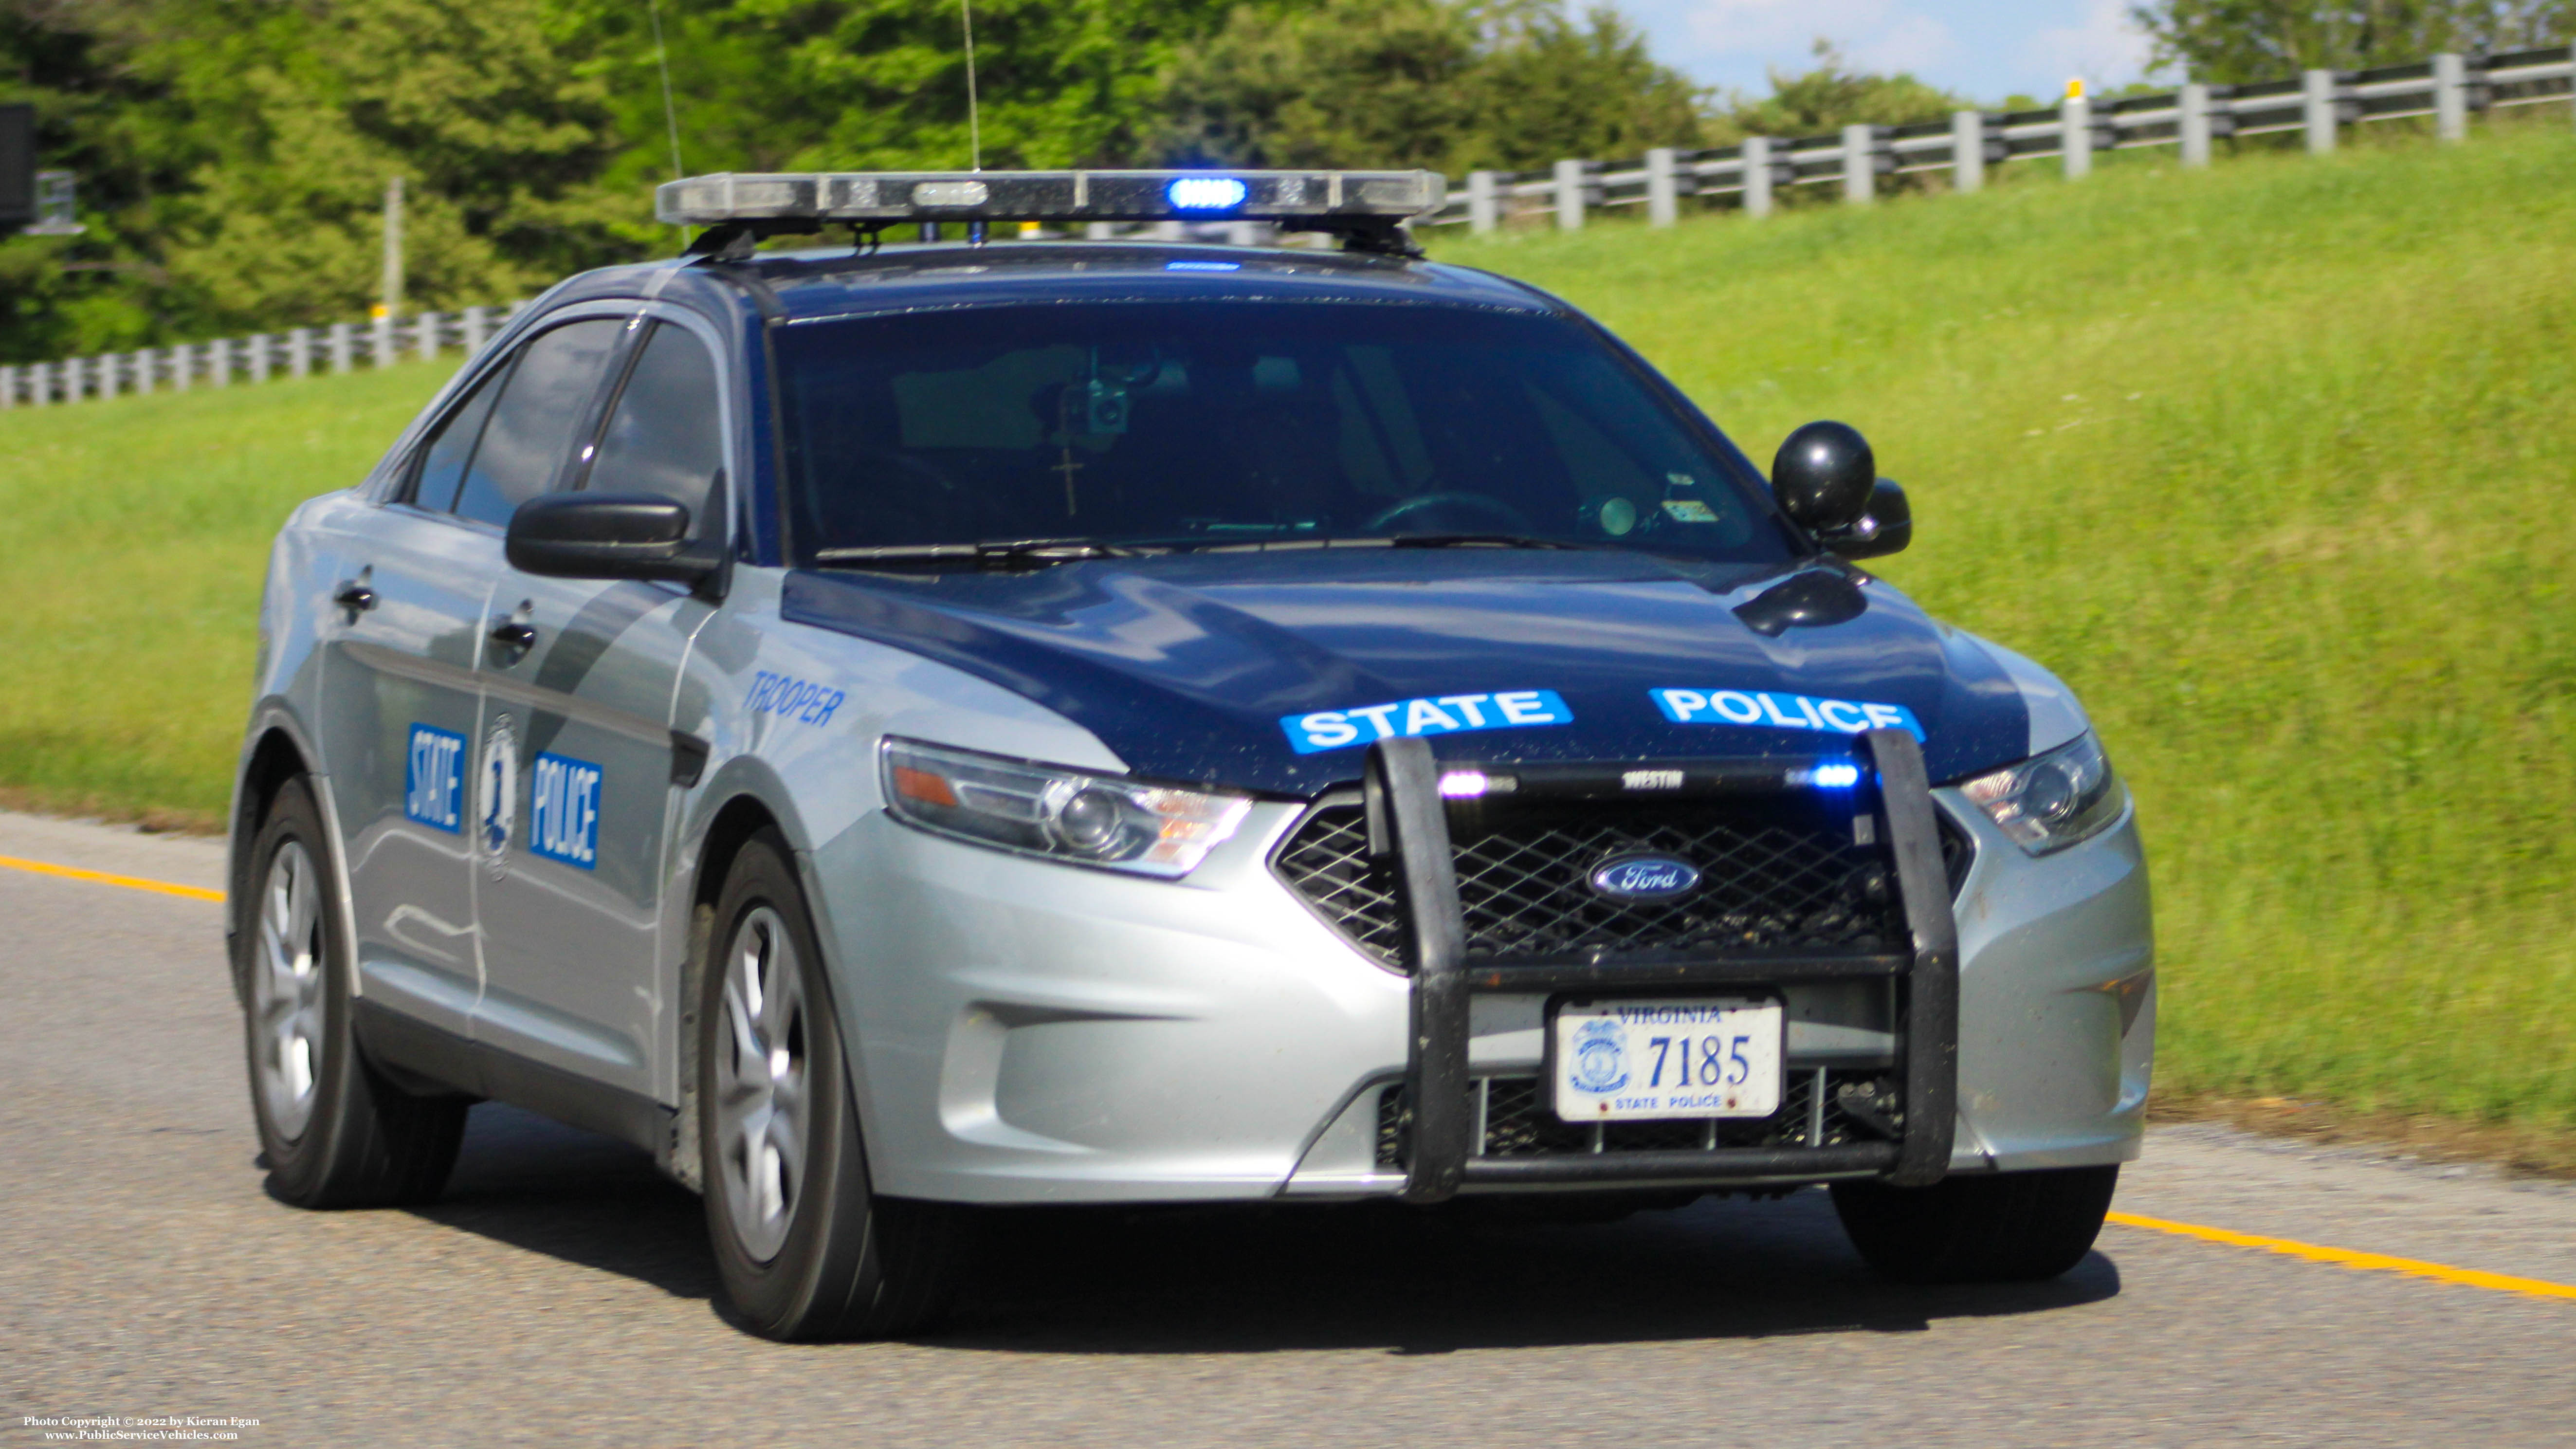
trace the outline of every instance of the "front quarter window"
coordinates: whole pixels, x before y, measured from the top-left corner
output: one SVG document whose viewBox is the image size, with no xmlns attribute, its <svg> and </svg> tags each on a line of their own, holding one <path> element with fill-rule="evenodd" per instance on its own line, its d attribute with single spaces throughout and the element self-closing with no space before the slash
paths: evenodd
<svg viewBox="0 0 2576 1449">
<path fill-rule="evenodd" d="M 411 492 L 411 502 L 424 510 L 443 513 L 452 509 L 471 457 L 508 369 L 498 368 L 478 383 L 471 395 L 440 422 L 420 455 L 421 459 Z"/>
</svg>

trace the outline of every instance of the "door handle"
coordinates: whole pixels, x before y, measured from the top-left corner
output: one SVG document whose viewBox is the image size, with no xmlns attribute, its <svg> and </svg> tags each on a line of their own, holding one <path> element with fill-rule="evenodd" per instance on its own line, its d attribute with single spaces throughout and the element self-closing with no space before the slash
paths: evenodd
<svg viewBox="0 0 2576 1449">
<path fill-rule="evenodd" d="M 537 629 L 529 624 L 513 620 L 506 620 L 491 629 L 488 637 L 495 645 L 517 653 L 523 653 L 534 646 L 539 637 Z"/>
<path fill-rule="evenodd" d="M 333 597 L 334 603 L 348 614 L 350 622 L 354 624 L 357 614 L 374 609 L 378 601 L 377 593 L 366 583 L 356 579 L 341 581 Z"/>
</svg>

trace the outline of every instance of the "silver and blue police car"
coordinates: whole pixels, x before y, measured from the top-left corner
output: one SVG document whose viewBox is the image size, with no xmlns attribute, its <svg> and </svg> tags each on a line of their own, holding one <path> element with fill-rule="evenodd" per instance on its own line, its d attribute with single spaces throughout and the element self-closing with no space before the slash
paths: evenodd
<svg viewBox="0 0 2576 1449">
<path fill-rule="evenodd" d="M 2147 878 L 2129 801 L 2070 692 L 2037 664 L 1940 623 L 1854 561 L 1903 548 L 1913 520 L 1852 429 L 1820 423 L 1794 433 L 1766 476 L 1643 359 L 1561 301 L 1503 277 L 1418 259 L 1401 224 L 1440 199 L 1425 173 L 1059 173 L 701 176 L 662 188 L 661 216 L 707 229 L 678 261 L 593 271 L 554 287 L 458 373 L 362 483 L 300 506 L 274 545 L 233 819 L 232 960 L 271 1192 L 305 1207 L 420 1201 L 441 1190 L 473 1100 L 499 1099 L 635 1143 L 702 1195 L 726 1293 L 755 1330 L 780 1338 L 900 1333 L 926 1321 L 970 1249 L 966 1214 L 1003 1205 L 1484 1197 L 1572 1215 L 1825 1183 L 1861 1255 L 1900 1280 L 2044 1278 L 2080 1260 L 2140 1139 L 2155 1007 Z M 1334 250 L 1071 239 L 1084 223 L 1216 219 L 1338 235 Z M 967 243 L 880 247 L 884 231 L 929 222 L 966 228 Z M 787 253 L 753 243 L 830 224 L 857 245 Z M 982 246 L 986 226 L 1051 230 Z"/>
</svg>

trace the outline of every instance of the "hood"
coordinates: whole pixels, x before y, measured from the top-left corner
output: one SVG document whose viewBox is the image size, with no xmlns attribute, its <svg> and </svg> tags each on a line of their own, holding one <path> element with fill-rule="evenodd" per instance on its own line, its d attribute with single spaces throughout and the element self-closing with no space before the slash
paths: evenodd
<svg viewBox="0 0 2576 1449">
<path fill-rule="evenodd" d="M 1903 712 L 1922 735 L 1931 778 L 1948 782 L 2025 756 L 2030 720 L 2016 684 L 1973 638 L 1937 624 L 1887 584 L 1838 565 L 1708 565 L 1620 551 L 1340 548 L 1082 561 L 1029 572 L 920 576 L 799 570 L 784 582 L 783 617 L 918 653 L 1009 689 L 1084 725 L 1142 776 L 1304 797 L 1360 778 L 1367 743 L 1383 731 L 1428 734 L 1442 759 L 1496 763 L 1812 755 L 1849 749 L 1841 734 L 1773 723 L 1828 719 L 1850 726 Z"/>
</svg>

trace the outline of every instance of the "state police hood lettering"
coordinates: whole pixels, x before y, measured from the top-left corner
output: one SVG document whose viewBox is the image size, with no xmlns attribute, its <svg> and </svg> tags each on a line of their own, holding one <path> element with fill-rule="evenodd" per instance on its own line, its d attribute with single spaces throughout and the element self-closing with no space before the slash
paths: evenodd
<svg viewBox="0 0 2576 1449">
<path fill-rule="evenodd" d="M 1936 624 L 1893 588 L 1874 580 L 1856 617 L 1768 637 L 1746 626 L 1732 607 L 1794 569 L 1693 564 L 1639 553 L 1351 548 L 1082 561 L 1035 571 L 935 575 L 799 570 L 785 580 L 782 616 L 911 651 L 1010 689 L 1085 726 L 1142 776 L 1301 796 L 1359 779 L 1366 749 L 1293 749 L 1282 717 L 1430 698 L 1544 689 L 1571 715 L 1564 723 L 1441 734 L 1433 745 L 1442 758 L 1507 763 L 1841 753 L 1847 738 L 1814 730 L 1673 721 L 1649 693 L 1682 685 L 1896 705 L 1921 725 L 1931 778 L 1947 782 L 2019 759 L 2028 752 L 2029 718 L 2014 682 L 1974 638 Z"/>
</svg>

